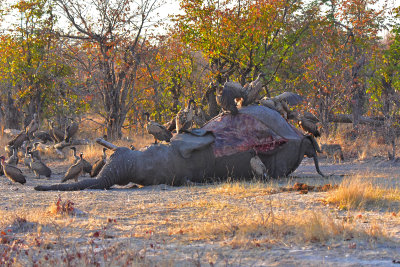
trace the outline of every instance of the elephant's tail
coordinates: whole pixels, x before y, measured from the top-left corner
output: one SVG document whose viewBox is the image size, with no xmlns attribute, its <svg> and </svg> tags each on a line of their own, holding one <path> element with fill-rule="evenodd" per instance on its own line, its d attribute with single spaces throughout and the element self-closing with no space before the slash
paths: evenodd
<svg viewBox="0 0 400 267">
<path fill-rule="evenodd" d="M 138 151 L 133 151 L 128 148 L 120 147 L 110 157 L 106 164 L 98 175 L 98 178 L 94 179 L 86 179 L 79 182 L 66 184 L 56 184 L 48 186 L 42 185 L 37 186 L 33 189 L 40 191 L 75 191 L 87 189 L 108 189 L 112 186 L 116 184 L 120 185 L 129 183 L 131 177 L 134 177 L 135 173 L 135 163 L 136 161 L 134 153 Z"/>
</svg>

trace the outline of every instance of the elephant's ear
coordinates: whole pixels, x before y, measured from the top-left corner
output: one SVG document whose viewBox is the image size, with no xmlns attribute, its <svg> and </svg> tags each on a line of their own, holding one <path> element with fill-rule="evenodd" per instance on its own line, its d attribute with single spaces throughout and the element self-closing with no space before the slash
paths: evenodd
<svg viewBox="0 0 400 267">
<path fill-rule="evenodd" d="M 179 151 L 179 152 L 183 158 L 190 158 L 191 154 L 195 151 L 204 149 L 214 142 L 214 136 L 212 133 L 208 133 L 201 136 L 188 133 L 184 133 L 182 134 L 178 134 L 174 136 L 171 140 L 171 146 Z"/>
</svg>

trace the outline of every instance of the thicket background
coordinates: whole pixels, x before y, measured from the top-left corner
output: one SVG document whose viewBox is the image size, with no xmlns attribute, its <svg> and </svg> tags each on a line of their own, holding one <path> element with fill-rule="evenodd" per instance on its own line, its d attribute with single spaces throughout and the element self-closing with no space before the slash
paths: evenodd
<svg viewBox="0 0 400 267">
<path fill-rule="evenodd" d="M 311 1 L 286 0 L 226 1 L 180 0 L 180 11 L 175 13 L 170 22 L 160 21 L 158 13 L 163 9 L 163 2 L 158 0 L 92 0 L 88 1 L 68 0 L 18 0 L 13 2 L 1 0 L 0 60 L 0 116 L 2 127 L 22 129 L 24 122 L 30 121 L 34 112 L 38 113 L 42 122 L 49 118 L 55 119 L 61 125 L 67 115 L 83 120 L 94 120 L 97 128 L 112 139 L 122 138 L 123 130 L 135 131 L 142 126 L 142 111 L 149 111 L 156 121 L 167 122 L 191 97 L 212 116 L 218 112 L 214 105 L 215 88 L 229 79 L 244 84 L 254 79 L 261 71 L 267 74 L 264 80 L 264 95 L 273 96 L 284 91 L 297 92 L 306 98 L 300 109 L 314 113 L 320 120 L 324 132 L 328 134 L 332 129 L 332 121 L 351 121 L 356 135 L 359 123 L 368 123 L 379 128 L 389 141 L 396 138 L 399 120 L 400 56 L 400 8 L 392 2 L 369 0 L 333 0 Z"/>
</svg>

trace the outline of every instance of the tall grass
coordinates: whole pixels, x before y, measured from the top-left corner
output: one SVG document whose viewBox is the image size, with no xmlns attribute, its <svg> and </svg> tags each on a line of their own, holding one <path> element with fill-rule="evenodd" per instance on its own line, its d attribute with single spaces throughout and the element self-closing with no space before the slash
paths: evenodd
<svg viewBox="0 0 400 267">
<path fill-rule="evenodd" d="M 400 203 L 400 192 L 399 188 L 386 188 L 380 185 L 377 185 L 372 182 L 365 179 L 360 175 L 344 179 L 338 189 L 330 192 L 327 198 L 328 203 L 333 203 L 339 205 L 340 208 L 351 209 L 358 209 L 375 207 L 389 208 L 396 203 Z"/>
</svg>

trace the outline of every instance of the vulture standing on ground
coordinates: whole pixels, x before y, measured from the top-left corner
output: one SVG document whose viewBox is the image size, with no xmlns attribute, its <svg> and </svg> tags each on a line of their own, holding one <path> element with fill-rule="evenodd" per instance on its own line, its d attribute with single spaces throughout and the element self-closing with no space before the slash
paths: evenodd
<svg viewBox="0 0 400 267">
<path fill-rule="evenodd" d="M 74 164 L 78 162 L 80 159 L 80 158 L 81 157 L 77 156 L 76 151 L 76 147 L 70 147 L 71 150 L 73 150 Z"/>
<path fill-rule="evenodd" d="M 67 118 L 73 122 L 65 128 L 65 139 L 64 137 L 65 142 L 69 142 L 72 137 L 76 134 L 79 128 L 79 124 L 75 122 L 74 122 L 72 118 Z"/>
<path fill-rule="evenodd" d="M 243 87 L 239 84 L 241 83 L 231 82 L 225 82 L 225 83 L 222 89 L 221 88 L 217 89 L 216 94 L 216 100 L 217 104 L 221 107 L 223 111 L 228 112 L 229 112 L 233 115 L 237 115 L 238 111 L 237 105 L 235 100 L 242 99 L 242 101 L 244 100 L 243 91 Z"/>
<path fill-rule="evenodd" d="M 28 135 L 27 136 L 26 132 L 22 131 L 22 132 L 17 135 L 17 136 L 7 143 L 7 145 L 14 148 L 15 148 L 19 149 L 17 148 L 21 147 L 24 141 L 29 140 Z M 11 150 L 12 152 L 12 149 Z"/>
<path fill-rule="evenodd" d="M 192 126 L 194 113 L 195 113 L 194 107 L 194 103 L 195 103 L 193 99 L 190 99 L 188 103 L 188 107 L 187 108 L 183 108 L 177 113 L 176 118 L 176 131 L 177 133 L 181 133 L 183 131 L 187 130 Z"/>
<path fill-rule="evenodd" d="M 39 124 L 38 120 L 37 113 L 34 113 L 33 118 L 29 125 L 27 126 L 25 131 L 29 138 L 31 138 L 32 137 L 34 132 L 36 132 L 39 128 Z"/>
<path fill-rule="evenodd" d="M 30 163 L 32 162 L 32 155 L 29 153 L 31 148 L 32 147 L 28 146 L 27 145 L 24 157 L 24 165 L 29 168 L 30 171 L 31 169 Z"/>
<path fill-rule="evenodd" d="M 106 152 L 107 148 L 103 148 L 103 154 L 100 160 L 99 158 L 93 165 L 92 170 L 90 174 L 91 177 L 94 177 L 98 175 L 103 167 L 106 163 L 106 156 L 107 158 Z"/>
<path fill-rule="evenodd" d="M 14 166 L 10 165 L 5 162 L 5 157 L 3 156 L 0 157 L 2 167 L 4 173 L 7 178 L 14 182 L 17 182 L 22 184 L 26 183 L 26 179 L 21 170 Z"/>
<path fill-rule="evenodd" d="M 33 132 L 33 136 L 38 139 L 42 141 L 45 145 L 47 142 L 48 141 L 53 141 L 52 137 L 51 136 L 48 132 L 44 131 L 38 131 L 34 133 Z"/>
<path fill-rule="evenodd" d="M 258 156 L 257 155 L 252 158 L 251 157 L 250 163 L 252 170 L 255 176 L 258 178 L 266 179 L 267 177 L 267 172 L 266 167 Z"/>
<path fill-rule="evenodd" d="M 29 152 L 32 156 L 33 159 L 36 159 L 41 160 L 40 150 L 39 152 L 38 147 L 39 143 L 40 144 L 39 142 L 35 142 L 34 145 L 34 150 L 31 150 L 31 148 L 29 148 Z"/>
<path fill-rule="evenodd" d="M 9 157 L 9 159 L 5 162 L 10 165 L 17 166 L 18 162 L 19 162 L 18 153 L 17 149 L 15 147 L 13 150 L 13 153 L 11 157 Z"/>
<path fill-rule="evenodd" d="M 73 165 L 68 169 L 61 181 L 63 183 L 71 179 L 73 179 L 77 182 L 78 181 L 78 177 L 82 174 L 83 170 L 83 153 L 80 153 L 80 159 Z"/>
<path fill-rule="evenodd" d="M 54 122 L 52 121 L 50 121 L 50 134 L 54 142 L 58 143 L 63 141 L 64 139 L 64 135 L 63 131 L 62 131 L 54 126 Z"/>
<path fill-rule="evenodd" d="M 87 160 L 83 159 L 80 158 L 82 157 L 78 157 L 76 153 L 76 147 L 72 147 L 69 149 L 73 150 L 74 162 L 75 163 L 76 163 L 81 160 L 82 160 L 83 163 L 83 170 L 84 174 L 87 173 L 89 173 L 90 174 L 92 170 L 92 166 Z"/>
<path fill-rule="evenodd" d="M 169 142 L 172 137 L 172 133 L 169 131 L 162 125 L 156 122 L 150 120 L 150 115 L 147 111 L 142 114 L 146 116 L 147 125 L 146 123 L 146 129 L 149 134 L 153 135 L 153 136 L 155 140 L 155 144 L 157 144 L 157 140 Z"/>
<path fill-rule="evenodd" d="M 28 125 L 29 125 L 32 119 L 31 118 L 29 114 L 30 113 L 28 113 L 24 111 L 23 112 L 23 127 L 25 132 Z"/>
<path fill-rule="evenodd" d="M 32 157 L 32 161 L 30 163 L 30 167 L 38 178 L 40 178 L 40 175 L 45 175 L 43 176 L 50 177 L 51 175 L 51 169 L 47 166 L 40 160 L 36 158 Z M 31 156 L 32 156 L 32 152 L 28 152 Z"/>
<path fill-rule="evenodd" d="M 13 153 L 13 146 L 11 146 L 7 144 L 4 148 L 6 153 L 8 157 L 11 157 Z"/>
</svg>

